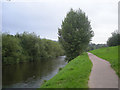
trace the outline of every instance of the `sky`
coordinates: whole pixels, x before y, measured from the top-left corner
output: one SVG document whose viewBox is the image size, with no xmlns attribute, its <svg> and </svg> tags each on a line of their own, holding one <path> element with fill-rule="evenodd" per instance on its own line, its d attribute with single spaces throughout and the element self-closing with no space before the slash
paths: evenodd
<svg viewBox="0 0 120 90">
<path fill-rule="evenodd" d="M 94 31 L 94 36 L 92 39 L 92 43 L 101 44 L 105 44 L 109 37 L 111 37 L 111 33 L 118 29 L 118 1 L 120 0 L 10 0 L 12 1 L 7 0 L 3 0 L 2 3 L 2 32 L 7 32 L 11 34 L 22 33 L 25 31 L 30 32 L 34 32 L 42 38 L 45 38 L 58 41 L 58 28 L 60 28 L 62 23 L 62 21 L 66 16 L 66 15 L 70 10 L 72 7 L 74 10 L 78 10 L 79 8 L 83 11 L 85 12 L 88 17 L 88 18 L 91 23 L 92 30 Z"/>
</svg>

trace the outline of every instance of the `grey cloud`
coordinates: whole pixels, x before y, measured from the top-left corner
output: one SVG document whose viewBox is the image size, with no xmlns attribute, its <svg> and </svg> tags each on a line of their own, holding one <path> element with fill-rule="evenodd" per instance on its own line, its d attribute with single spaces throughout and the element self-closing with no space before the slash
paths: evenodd
<svg viewBox="0 0 120 90">
<path fill-rule="evenodd" d="M 117 29 L 117 0 L 103 0 L 105 1 L 99 0 L 75 0 L 51 0 L 38 0 L 41 2 L 31 3 L 27 2 L 23 2 L 3 3 L 3 14 L 2 16 L 3 20 L 2 24 L 3 28 L 3 32 L 6 31 L 8 31 L 14 34 L 17 32 L 21 32 L 25 31 L 34 32 L 40 35 L 41 37 L 50 39 L 57 40 L 57 31 L 59 26 L 60 28 L 61 24 L 61 23 L 64 18 L 66 14 L 70 9 L 71 8 L 76 9 L 81 8 L 86 14 L 91 22 L 92 27 L 94 32 L 95 32 L 95 35 L 93 39 L 93 42 L 98 43 L 105 43 L 108 38 L 109 36 L 110 38 L 111 32 L 112 32 Z M 31 0 L 31 1 L 35 2 L 32 0 Z"/>
</svg>

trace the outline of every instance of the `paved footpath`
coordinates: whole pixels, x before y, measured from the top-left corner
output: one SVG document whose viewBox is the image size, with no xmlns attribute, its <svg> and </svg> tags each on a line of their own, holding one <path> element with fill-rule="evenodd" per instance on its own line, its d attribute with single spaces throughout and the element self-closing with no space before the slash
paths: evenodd
<svg viewBox="0 0 120 90">
<path fill-rule="evenodd" d="M 88 55 L 93 64 L 92 70 L 90 75 L 88 83 L 90 89 L 91 88 L 118 88 L 118 77 L 115 72 L 111 67 L 110 63 L 107 61 L 100 58 L 96 56 L 91 53 L 88 52 Z"/>
</svg>

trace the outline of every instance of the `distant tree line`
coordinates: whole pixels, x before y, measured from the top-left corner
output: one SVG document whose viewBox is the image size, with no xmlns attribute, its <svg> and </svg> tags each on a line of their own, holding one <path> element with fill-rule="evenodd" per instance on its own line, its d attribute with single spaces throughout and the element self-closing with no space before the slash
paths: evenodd
<svg viewBox="0 0 120 90">
<path fill-rule="evenodd" d="M 3 64 L 13 64 L 17 63 L 28 62 L 40 60 L 48 59 L 57 57 L 63 55 L 64 53 L 63 49 L 62 49 L 60 44 L 59 43 L 59 42 L 46 39 L 42 39 L 34 33 L 29 33 L 25 32 L 21 34 L 16 33 L 18 34 L 14 35 L 12 35 L 5 33 L 2 34 L 2 60 Z"/>
<path fill-rule="evenodd" d="M 88 46 L 86 51 L 90 51 L 95 49 L 104 48 L 102 47 L 107 47 L 107 44 L 100 44 L 90 43 Z"/>
<path fill-rule="evenodd" d="M 87 50 L 85 51 L 88 51 L 100 48 L 105 47 L 112 46 L 116 46 L 120 45 L 120 32 L 117 30 L 111 33 L 112 35 L 112 36 L 108 38 L 107 43 L 108 44 L 98 44 L 90 43 L 88 46 Z"/>
<path fill-rule="evenodd" d="M 110 36 L 107 42 L 107 45 L 110 46 L 115 46 L 120 45 L 120 32 L 117 30 L 113 32 L 111 38 Z"/>
</svg>

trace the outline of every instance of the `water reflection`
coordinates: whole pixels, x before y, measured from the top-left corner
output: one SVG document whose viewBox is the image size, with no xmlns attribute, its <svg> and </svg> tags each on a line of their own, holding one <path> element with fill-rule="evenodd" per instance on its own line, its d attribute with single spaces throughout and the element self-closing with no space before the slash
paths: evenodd
<svg viewBox="0 0 120 90">
<path fill-rule="evenodd" d="M 34 62 L 20 64 L 5 66 L 3 66 L 2 74 L 3 74 L 2 78 L 3 78 L 2 82 L 3 86 L 4 87 L 25 88 L 25 87 L 29 88 L 33 87 L 31 88 L 36 88 L 40 87 L 41 83 L 42 85 L 43 80 L 48 80 L 54 76 L 56 74 L 57 74 L 59 67 L 61 67 L 65 66 L 66 62 L 64 60 L 65 56 L 61 56 L 55 59 L 49 60 L 41 60 L 37 62 L 32 63 Z"/>
</svg>

